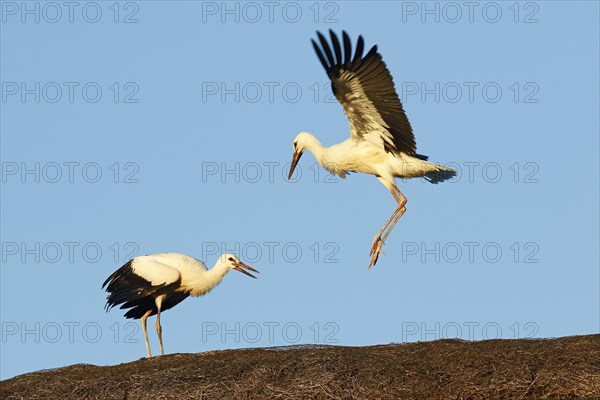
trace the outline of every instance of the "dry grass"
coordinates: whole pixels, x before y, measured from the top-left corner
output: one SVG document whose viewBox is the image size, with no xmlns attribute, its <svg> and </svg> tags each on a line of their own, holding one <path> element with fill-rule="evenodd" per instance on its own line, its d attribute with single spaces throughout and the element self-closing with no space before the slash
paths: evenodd
<svg viewBox="0 0 600 400">
<path fill-rule="evenodd" d="M 234 350 L 193 354 L 174 354 L 113 366 L 76 365 L 60 369 L 23 375 L 0 383 L 0 399 L 295 399 L 487 399 L 600 399 L 600 334 L 555 339 L 529 340 L 494 340 L 475 342 L 452 340 L 369 347 L 332 347 L 277 350 L 260 349 Z"/>
</svg>

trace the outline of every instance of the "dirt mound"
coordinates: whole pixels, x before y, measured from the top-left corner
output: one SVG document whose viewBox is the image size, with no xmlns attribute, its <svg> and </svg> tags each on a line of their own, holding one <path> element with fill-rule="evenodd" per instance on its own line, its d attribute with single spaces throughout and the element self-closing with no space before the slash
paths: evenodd
<svg viewBox="0 0 600 400">
<path fill-rule="evenodd" d="M 76 365 L 64 368 L 22 375 L 0 383 L 0 399 L 212 399 L 397 399 L 575 399 L 600 399 L 600 334 L 553 339 L 493 340 L 474 342 L 451 340 L 365 347 L 314 347 L 233 350 L 191 354 L 174 354 L 113 366 Z"/>
</svg>

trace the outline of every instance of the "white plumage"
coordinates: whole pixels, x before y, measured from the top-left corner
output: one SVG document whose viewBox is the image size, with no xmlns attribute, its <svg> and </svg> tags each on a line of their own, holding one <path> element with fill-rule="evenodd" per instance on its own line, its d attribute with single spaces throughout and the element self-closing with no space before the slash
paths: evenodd
<svg viewBox="0 0 600 400">
<path fill-rule="evenodd" d="M 144 333 L 148 357 L 152 357 L 146 327 L 146 321 L 149 316 L 156 314 L 157 318 L 156 327 L 160 345 L 160 353 L 164 354 L 162 338 L 162 327 L 160 321 L 160 313 L 175 306 L 189 296 L 200 296 L 209 292 L 222 281 L 224 277 L 232 268 L 254 278 L 257 278 L 246 270 L 259 272 L 242 262 L 234 254 L 223 254 L 212 269 L 207 269 L 203 262 L 187 255 L 176 253 L 161 253 L 137 257 L 129 261 L 106 279 L 102 286 L 108 293 L 106 307 L 107 311 L 119 304 L 121 309 L 130 309 L 125 313 L 126 318 L 140 319 Z"/>
<path fill-rule="evenodd" d="M 323 35 L 317 31 L 320 46 L 313 40 L 313 46 L 332 83 L 332 91 L 342 106 L 349 121 L 350 129 L 350 138 L 343 142 L 329 147 L 324 146 L 309 132 L 300 132 L 294 140 L 294 153 L 289 174 L 290 179 L 297 164 L 304 151 L 309 150 L 321 165 L 330 172 L 343 178 L 350 172 L 360 172 L 373 175 L 390 191 L 397 203 L 397 207 L 373 240 L 370 251 L 371 259 L 369 268 L 376 263 L 382 246 L 399 219 L 405 212 L 406 198 L 395 185 L 395 178 L 407 178 L 422 177 L 435 184 L 451 178 L 457 173 L 452 169 L 427 161 L 428 157 L 416 153 L 416 144 L 410 124 L 395 90 L 392 78 L 375 45 L 363 58 L 364 40 L 359 36 L 354 56 L 349 37 L 346 32 L 342 32 L 342 44 L 334 33 L 330 29 L 330 35 L 333 51 Z"/>
</svg>

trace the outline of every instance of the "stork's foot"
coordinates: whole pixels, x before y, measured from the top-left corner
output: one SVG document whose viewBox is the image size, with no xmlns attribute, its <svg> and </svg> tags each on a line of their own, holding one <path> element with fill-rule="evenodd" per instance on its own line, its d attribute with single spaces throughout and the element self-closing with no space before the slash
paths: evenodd
<svg viewBox="0 0 600 400">
<path fill-rule="evenodd" d="M 383 228 L 375 237 L 372 243 L 372 244 L 369 255 L 372 256 L 377 248 L 380 242 L 382 242 L 383 245 L 383 241 L 381 235 L 383 231 Z"/>
<path fill-rule="evenodd" d="M 372 257 L 370 262 L 369 267 L 370 268 L 375 265 L 378 259 L 380 253 L 385 254 L 382 250 L 382 246 L 384 245 L 384 241 L 381 238 L 379 234 L 375 239 L 372 245 L 372 247 L 370 253 L 371 257 Z"/>
</svg>

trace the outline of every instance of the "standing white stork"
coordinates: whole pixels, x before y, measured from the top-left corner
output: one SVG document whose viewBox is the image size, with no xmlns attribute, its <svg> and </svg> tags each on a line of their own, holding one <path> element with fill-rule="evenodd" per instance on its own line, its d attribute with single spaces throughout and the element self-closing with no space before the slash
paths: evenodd
<svg viewBox="0 0 600 400">
<path fill-rule="evenodd" d="M 125 314 L 125 318 L 140 319 L 144 334 L 148 357 L 151 357 L 151 353 L 146 325 L 147 317 L 157 314 L 156 327 L 160 345 L 160 355 L 164 354 L 160 316 L 161 312 L 169 309 L 178 304 L 189 296 L 197 297 L 210 292 L 224 277 L 230 270 L 234 269 L 254 278 L 246 269 L 254 272 L 258 271 L 240 261 L 234 254 L 223 254 L 211 270 L 207 269 L 204 263 L 192 257 L 183 254 L 173 253 L 160 253 L 133 258 L 107 278 L 103 285 L 108 293 L 106 307 L 107 312 L 114 306 L 121 304 L 121 309 L 130 308 Z"/>
<path fill-rule="evenodd" d="M 364 42 L 362 36 L 359 36 L 354 57 L 349 37 L 346 32 L 342 32 L 343 46 L 335 34 L 330 30 L 333 51 L 322 34 L 317 32 L 321 47 L 312 39 L 313 46 L 332 83 L 332 91 L 342 106 L 350 125 L 350 139 L 330 147 L 325 147 L 309 132 L 300 132 L 293 142 L 294 153 L 289 174 L 290 179 L 300 158 L 305 150 L 309 150 L 326 170 L 343 178 L 349 172 L 360 172 L 373 175 L 389 190 L 397 203 L 397 207 L 373 240 L 370 252 L 371 258 L 369 268 L 376 263 L 382 246 L 399 219 L 405 212 L 406 198 L 395 185 L 394 178 L 406 178 L 423 177 L 430 182 L 436 184 L 454 176 L 456 171 L 440 165 L 426 161 L 428 157 L 416 153 L 416 144 L 412 129 L 395 90 L 392 78 L 375 45 L 363 56 Z"/>
</svg>

